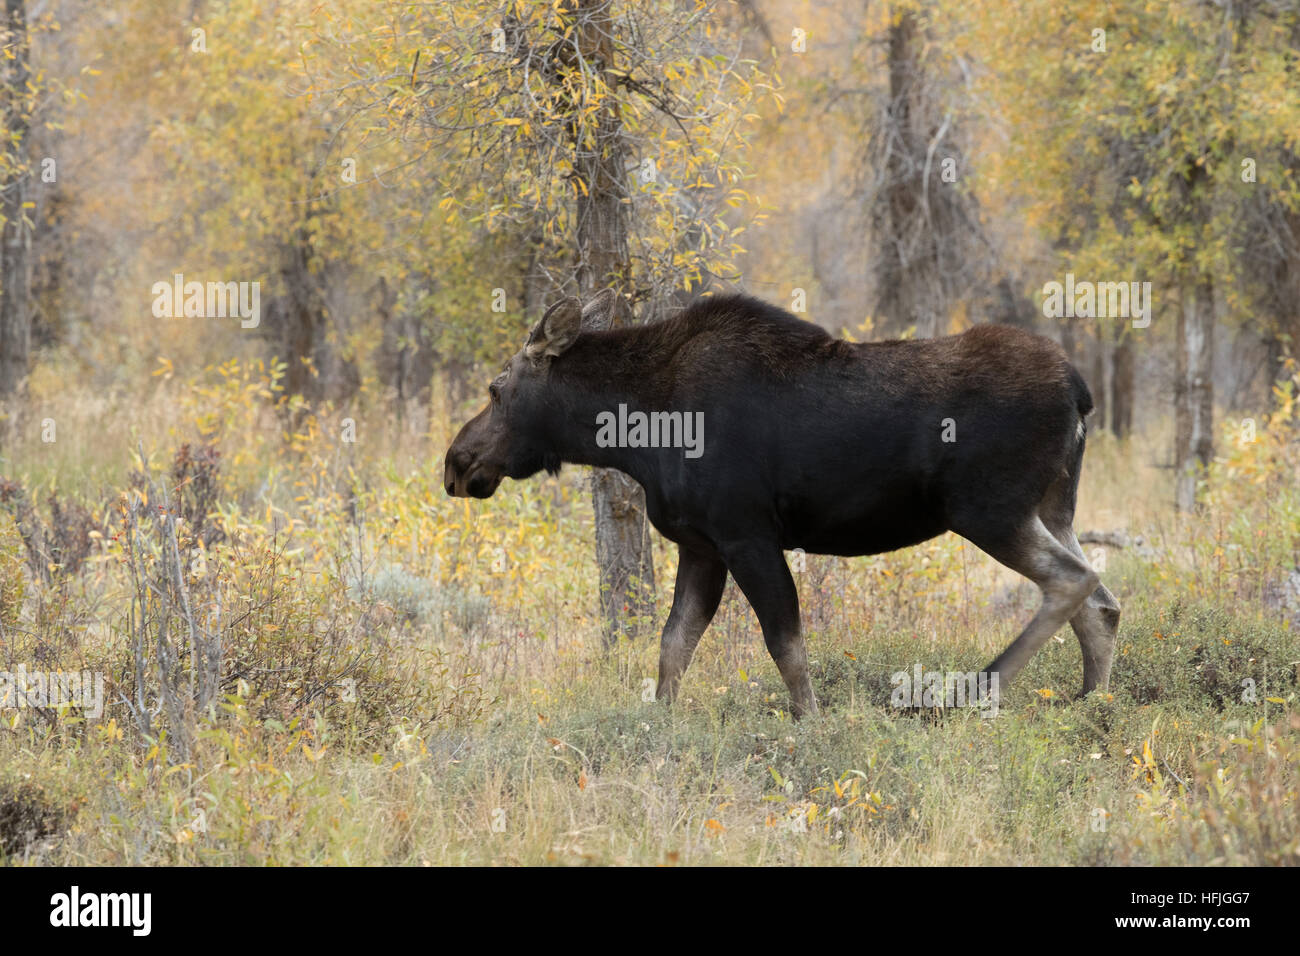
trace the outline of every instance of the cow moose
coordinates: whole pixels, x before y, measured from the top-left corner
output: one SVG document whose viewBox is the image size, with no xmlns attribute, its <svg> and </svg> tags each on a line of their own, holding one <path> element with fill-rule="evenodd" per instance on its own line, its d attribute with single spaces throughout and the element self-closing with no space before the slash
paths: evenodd
<svg viewBox="0 0 1300 956">
<path fill-rule="evenodd" d="M 1082 646 L 1084 694 L 1108 685 L 1121 609 L 1085 558 L 1072 526 L 1092 396 L 1058 344 L 1014 326 L 983 325 L 943 338 L 855 344 L 747 295 L 702 297 L 673 318 L 645 326 L 608 328 L 615 295 L 608 288 L 585 304 L 569 297 L 550 307 L 489 387 L 490 403 L 461 429 L 445 455 L 445 489 L 453 496 L 491 497 L 505 476 L 517 480 L 570 463 L 621 470 L 644 487 L 649 522 L 680 549 L 671 611 L 662 634 L 657 698 L 672 701 L 701 636 L 715 615 L 729 571 L 757 615 L 765 642 L 789 690 L 795 717 L 817 713 L 795 587 L 783 550 L 854 557 L 892 551 L 953 531 L 1037 585 L 1043 601 L 1030 622 L 988 669 L 1005 689 L 1040 647 L 1068 621 Z M 682 422 L 704 425 L 699 448 L 681 448 Z"/>
</svg>

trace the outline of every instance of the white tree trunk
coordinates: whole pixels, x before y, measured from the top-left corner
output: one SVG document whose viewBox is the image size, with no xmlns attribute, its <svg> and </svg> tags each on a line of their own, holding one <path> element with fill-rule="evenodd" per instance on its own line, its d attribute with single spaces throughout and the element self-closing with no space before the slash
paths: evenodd
<svg viewBox="0 0 1300 956">
<path fill-rule="evenodd" d="M 1203 470 L 1213 459 L 1213 375 L 1214 291 L 1210 280 L 1201 280 L 1193 287 L 1183 289 L 1178 324 L 1175 399 L 1176 475 L 1175 504 L 1179 511 L 1192 511 L 1196 506 L 1196 489 Z"/>
</svg>

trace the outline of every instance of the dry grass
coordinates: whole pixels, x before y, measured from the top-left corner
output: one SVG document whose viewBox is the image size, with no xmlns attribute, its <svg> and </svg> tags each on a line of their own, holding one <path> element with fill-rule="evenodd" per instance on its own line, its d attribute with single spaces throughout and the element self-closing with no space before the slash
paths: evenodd
<svg viewBox="0 0 1300 956">
<path fill-rule="evenodd" d="M 824 717 L 794 724 L 749 607 L 731 586 L 672 710 L 642 699 L 658 657 L 650 639 L 603 653 L 596 623 L 590 515 L 579 470 L 505 489 L 487 504 L 450 500 L 441 492 L 440 454 L 450 436 L 453 409 L 395 417 L 377 402 L 303 417 L 276 410 L 274 370 L 232 365 L 190 383 L 162 373 L 145 401 L 36 381 L 28 426 L 0 461 L 0 475 L 26 488 L 45 522 L 47 491 L 86 505 L 101 529 L 83 569 L 33 576 L 19 527 L 0 515 L 0 662 L 7 668 L 102 671 L 108 697 L 103 718 L 33 707 L 0 711 L 0 846 L 10 863 L 414 864 L 525 863 L 1143 864 L 1300 862 L 1297 677 L 1300 643 L 1274 593 L 1294 568 L 1300 516 L 1289 405 L 1252 448 L 1231 449 L 1208 480 L 1206 514 L 1177 520 L 1170 509 L 1172 475 L 1157 466 L 1166 435 L 1093 439 L 1085 469 L 1078 527 L 1143 536 L 1141 545 L 1105 550 L 1105 578 L 1126 608 L 1111 696 L 1071 702 L 1081 671 L 1077 644 L 1066 630 L 1034 660 L 995 720 L 969 710 L 909 712 L 890 707 L 890 674 L 914 666 L 975 671 L 1001 649 L 1032 610 L 1034 596 L 975 549 L 949 536 L 897 554 L 849 561 L 812 557 L 798 579 Z M 208 515 L 170 523 L 138 520 L 132 545 L 124 521 L 159 501 L 132 472 L 168 488 L 175 453 L 187 441 L 221 449 L 220 492 Z M 193 618 L 221 644 L 220 694 L 206 709 L 190 689 Z M 167 688 L 179 703 L 155 713 L 147 731 L 128 700 L 151 702 Z M 657 555 L 664 617 L 674 556 L 660 545 Z M 159 664 L 156 635 L 165 623 L 173 657 Z M 342 417 L 356 419 L 357 444 L 340 443 Z M 57 442 L 40 442 L 39 419 L 57 420 Z M 163 555 L 173 533 L 182 581 Z"/>
</svg>

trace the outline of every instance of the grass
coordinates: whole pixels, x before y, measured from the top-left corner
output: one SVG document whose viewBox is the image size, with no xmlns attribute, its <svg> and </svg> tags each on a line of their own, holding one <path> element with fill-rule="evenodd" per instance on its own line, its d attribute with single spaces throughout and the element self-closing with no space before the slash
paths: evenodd
<svg viewBox="0 0 1300 956">
<path fill-rule="evenodd" d="M 162 374 L 148 403 L 82 395 L 36 383 L 33 405 L 58 421 L 59 440 L 42 444 L 35 424 L 8 445 L 0 475 L 26 490 L 37 519 L 51 527 L 48 494 L 85 505 L 87 552 L 76 572 L 56 565 L 46 581 L 33 569 L 20 520 L 0 510 L 0 665 L 103 672 L 109 698 L 98 720 L 68 708 L 0 710 L 0 855 L 10 864 L 1212 864 L 1300 864 L 1300 640 L 1269 586 L 1293 570 L 1300 525 L 1290 404 L 1278 406 L 1257 445 L 1232 447 L 1206 478 L 1204 514 L 1179 518 L 1169 509 L 1170 477 L 1149 454 L 1159 432 L 1125 443 L 1095 436 L 1086 464 L 1078 527 L 1142 534 L 1143 545 L 1092 554 L 1125 609 L 1110 694 L 1074 700 L 1082 672 L 1077 641 L 1065 630 L 1033 660 L 992 720 L 969 708 L 900 709 L 891 705 L 891 675 L 914 667 L 973 672 L 994 658 L 1033 611 L 1035 596 L 972 547 L 950 536 L 895 554 L 848 561 L 810 556 L 798 580 L 822 717 L 795 723 L 749 607 L 731 585 L 672 709 L 644 699 L 657 669 L 657 641 L 647 637 L 604 652 L 598 633 L 589 508 L 580 471 L 504 488 L 490 503 L 452 501 L 441 492 L 438 458 L 461 411 L 435 407 L 428 431 L 394 423 L 380 402 L 310 415 L 275 410 L 276 370 L 233 364 L 186 383 Z M 183 444 L 219 450 L 219 479 L 207 497 L 176 455 Z M 658 543 L 659 621 L 666 615 L 674 555 Z M 219 649 L 215 694 L 202 697 L 202 648 Z M 356 419 L 357 445 L 337 441 L 343 416 Z"/>
</svg>

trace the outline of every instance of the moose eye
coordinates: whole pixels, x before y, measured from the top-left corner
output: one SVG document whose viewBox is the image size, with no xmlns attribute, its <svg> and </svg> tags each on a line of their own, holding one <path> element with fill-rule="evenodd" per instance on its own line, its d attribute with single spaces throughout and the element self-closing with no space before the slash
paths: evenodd
<svg viewBox="0 0 1300 956">
<path fill-rule="evenodd" d="M 489 394 L 491 399 L 494 403 L 500 401 L 500 387 L 497 382 L 493 382 L 489 387 Z"/>
</svg>

